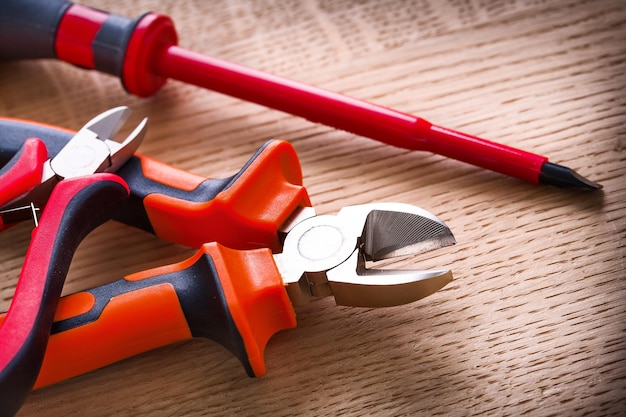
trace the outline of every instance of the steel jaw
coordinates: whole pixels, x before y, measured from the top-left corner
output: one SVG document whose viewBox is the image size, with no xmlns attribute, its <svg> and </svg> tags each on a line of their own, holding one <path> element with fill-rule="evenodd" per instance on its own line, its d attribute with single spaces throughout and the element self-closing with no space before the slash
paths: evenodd
<svg viewBox="0 0 626 417">
<path fill-rule="evenodd" d="M 68 143 L 44 168 L 42 183 L 53 175 L 63 178 L 67 178 L 92 174 L 98 172 L 115 172 L 133 155 L 144 138 L 147 128 L 147 118 L 144 118 L 122 142 L 111 140 L 119 131 L 130 115 L 130 109 L 124 105 L 106 111 L 94 117 L 81 128 Z"/>
<path fill-rule="evenodd" d="M 41 175 L 39 183 L 34 186 L 30 185 L 25 188 L 22 195 L 0 207 L 0 214 L 5 224 L 16 222 L 24 220 L 44 207 L 54 187 L 60 180 L 70 178 L 102 172 L 114 172 L 127 162 L 138 148 L 146 133 L 148 119 L 144 118 L 125 139 L 120 142 L 112 140 L 130 115 L 130 108 L 121 106 L 106 111 L 93 118 L 82 127 L 53 158 L 46 160 L 41 166 L 35 167 L 37 175 Z M 32 138 L 39 141 L 42 139 Z"/>
<path fill-rule="evenodd" d="M 283 253 L 273 255 L 293 305 L 302 305 L 314 298 L 333 295 L 337 304 L 364 307 L 381 307 L 399 305 L 415 301 L 436 292 L 453 279 L 450 270 L 386 270 L 366 268 L 366 261 L 376 261 L 393 257 L 422 253 L 454 244 L 455 240 L 451 231 L 442 221 L 429 212 L 413 205 L 395 203 L 377 203 L 345 207 L 335 216 L 326 215 L 316 216 L 306 211 L 294 217 L 304 219 L 289 226 L 284 242 Z"/>
</svg>

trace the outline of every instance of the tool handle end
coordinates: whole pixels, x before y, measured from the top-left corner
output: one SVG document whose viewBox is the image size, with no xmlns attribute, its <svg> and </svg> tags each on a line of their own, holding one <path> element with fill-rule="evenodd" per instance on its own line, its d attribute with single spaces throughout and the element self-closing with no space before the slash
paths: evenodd
<svg viewBox="0 0 626 417">
<path fill-rule="evenodd" d="M 55 40 L 57 29 L 62 18 L 72 3 L 65 0 L 2 0 L 0 4 L 0 60 L 55 58 Z"/>
</svg>

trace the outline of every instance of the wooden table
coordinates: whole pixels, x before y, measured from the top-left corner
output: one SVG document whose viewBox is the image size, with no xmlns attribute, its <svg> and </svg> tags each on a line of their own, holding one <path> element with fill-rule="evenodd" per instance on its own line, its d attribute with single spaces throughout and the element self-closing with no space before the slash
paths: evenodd
<svg viewBox="0 0 626 417">
<path fill-rule="evenodd" d="M 297 309 L 299 327 L 273 336 L 266 351 L 267 376 L 250 380 L 236 359 L 212 341 L 196 340 L 163 348 L 32 393 L 19 416 L 342 415 L 622 415 L 626 409 L 626 125 L 626 4 L 622 1 L 384 1 L 243 1 L 90 0 L 84 2 L 133 18 L 148 10 L 170 15 L 177 24 L 181 46 L 419 115 L 434 123 L 542 154 L 604 185 L 600 192 L 583 192 L 536 186 L 434 155 L 399 149 L 175 81 L 149 100 L 126 95 L 116 78 L 49 61 L 0 64 L 0 114 L 77 129 L 94 115 L 112 106 L 127 105 L 133 109 L 132 122 L 148 115 L 151 127 L 140 152 L 207 177 L 232 176 L 269 137 L 292 141 L 301 159 L 306 186 L 319 213 L 334 213 L 342 206 L 380 201 L 394 201 L 418 205 L 440 216 L 456 234 L 457 246 L 390 264 L 394 268 L 451 267 L 456 280 L 434 295 L 409 305 L 379 310 L 337 307 L 330 298 Z M 89 236 L 78 249 L 63 294 L 106 283 L 135 271 L 182 260 L 193 252 L 112 221 Z M 25 224 L 0 234 L 0 308 L 8 308 L 33 226 Z"/>
</svg>

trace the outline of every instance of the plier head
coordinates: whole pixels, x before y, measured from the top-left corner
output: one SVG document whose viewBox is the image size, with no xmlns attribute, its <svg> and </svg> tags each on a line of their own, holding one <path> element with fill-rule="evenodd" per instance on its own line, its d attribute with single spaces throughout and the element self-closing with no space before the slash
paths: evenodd
<svg viewBox="0 0 626 417">
<path fill-rule="evenodd" d="M 85 124 L 56 156 L 48 161 L 48 170 L 43 173 L 42 182 L 52 177 L 68 178 L 102 172 L 115 172 L 134 154 L 144 137 L 147 129 L 147 118 L 143 119 L 128 136 L 120 142 L 113 140 L 130 115 L 131 111 L 128 107 L 120 106 L 101 113 Z"/>
<path fill-rule="evenodd" d="M 333 295 L 337 304 L 366 307 L 382 307 L 408 303 L 432 294 L 452 280 L 452 273 L 448 270 L 386 270 L 366 268 L 366 262 L 425 252 L 456 243 L 453 234 L 443 222 L 427 211 L 412 205 L 393 203 L 379 203 L 345 207 L 335 216 L 327 215 L 315 216 L 311 208 L 302 209 L 286 228 L 283 252 L 274 256 L 293 305 L 301 305 L 316 297 Z"/>
<path fill-rule="evenodd" d="M 0 230 L 4 225 L 22 220 L 25 215 L 30 216 L 31 207 L 44 208 L 53 188 L 60 180 L 102 172 L 116 172 L 134 153 L 143 139 L 147 128 L 147 119 L 143 119 L 127 137 L 120 141 L 113 140 L 130 115 L 130 110 L 123 106 L 103 112 L 86 123 L 59 152 L 55 157 L 48 159 L 42 140 L 37 138 L 28 139 L 21 150 L 0 172 Z"/>
</svg>

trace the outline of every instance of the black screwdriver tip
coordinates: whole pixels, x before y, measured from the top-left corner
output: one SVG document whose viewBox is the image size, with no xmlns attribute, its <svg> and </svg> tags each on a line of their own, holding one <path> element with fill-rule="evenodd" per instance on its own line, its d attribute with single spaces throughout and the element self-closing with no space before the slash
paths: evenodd
<svg viewBox="0 0 626 417">
<path fill-rule="evenodd" d="M 601 189 L 602 185 L 589 180 L 585 178 L 570 168 L 549 162 L 545 162 L 542 166 L 539 178 L 540 183 L 548 184 L 560 187 L 566 187 L 593 190 Z"/>
</svg>

